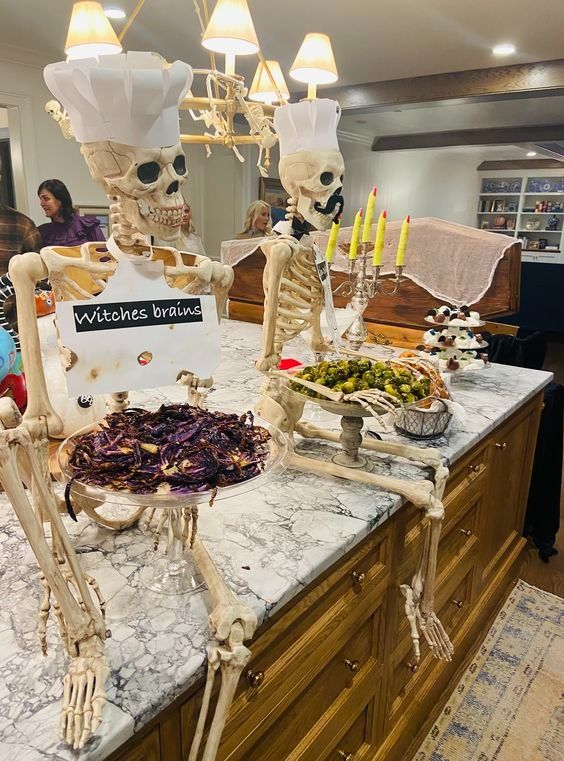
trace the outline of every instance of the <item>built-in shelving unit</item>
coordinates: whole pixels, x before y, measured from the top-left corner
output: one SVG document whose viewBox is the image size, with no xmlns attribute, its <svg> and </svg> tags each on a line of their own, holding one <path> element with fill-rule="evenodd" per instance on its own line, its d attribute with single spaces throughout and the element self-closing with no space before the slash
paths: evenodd
<svg viewBox="0 0 564 761">
<path fill-rule="evenodd" d="M 477 227 L 483 229 L 521 239 L 523 243 L 523 261 L 554 263 L 564 263 L 564 243 L 562 239 L 564 226 L 564 173 L 560 174 L 554 172 L 547 175 L 529 174 L 510 176 L 502 176 L 497 173 L 481 177 L 477 213 Z"/>
</svg>

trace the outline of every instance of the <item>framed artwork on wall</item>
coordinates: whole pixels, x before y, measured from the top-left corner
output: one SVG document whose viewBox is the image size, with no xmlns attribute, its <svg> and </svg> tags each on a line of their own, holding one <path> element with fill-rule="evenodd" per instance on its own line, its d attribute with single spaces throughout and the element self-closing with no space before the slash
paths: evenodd
<svg viewBox="0 0 564 761">
<path fill-rule="evenodd" d="M 103 234 L 106 239 L 110 237 L 111 233 L 111 224 L 110 211 L 108 207 L 98 206 L 83 206 L 79 205 L 77 208 L 80 216 L 94 216 L 98 221 Z"/>
<path fill-rule="evenodd" d="M 15 198 L 10 147 L 10 142 L 9 138 L 2 138 L 0 141 L 0 203 L 15 208 Z"/>
<path fill-rule="evenodd" d="M 271 216 L 273 224 L 285 219 L 286 209 L 288 194 L 284 189 L 279 179 L 275 178 L 261 178 L 259 180 L 259 200 L 263 200 L 271 206 Z"/>
</svg>

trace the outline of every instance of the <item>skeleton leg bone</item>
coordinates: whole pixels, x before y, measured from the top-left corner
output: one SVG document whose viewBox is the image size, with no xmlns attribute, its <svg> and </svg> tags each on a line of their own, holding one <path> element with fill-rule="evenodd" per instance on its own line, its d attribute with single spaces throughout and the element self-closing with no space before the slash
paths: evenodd
<svg viewBox="0 0 564 761">
<path fill-rule="evenodd" d="M 195 735 L 192 744 L 188 761 L 195 761 L 198 755 L 209 706 L 209 699 L 217 670 L 221 668 L 222 677 L 221 688 L 203 756 L 203 761 L 214 761 L 216 756 L 225 723 L 241 673 L 251 657 L 251 651 L 242 644 L 244 640 L 251 639 L 257 626 L 257 618 L 253 610 L 239 601 L 235 594 L 227 586 L 200 538 L 196 535 L 193 546 L 194 556 L 212 597 L 213 609 L 209 617 L 210 630 L 218 642 L 225 642 L 225 645 L 215 644 L 210 646 L 208 653 L 210 657 L 206 686 Z"/>
<path fill-rule="evenodd" d="M 70 657 L 69 669 L 64 681 L 64 697 L 60 727 L 61 735 L 79 749 L 100 723 L 102 708 L 106 701 L 105 682 L 109 673 L 104 652 L 104 640 L 106 635 L 103 618 L 92 602 L 86 580 L 83 575 L 71 544 L 62 524 L 58 511 L 44 483 L 27 428 L 21 423 L 15 428 L 0 430 L 0 480 L 39 564 L 47 585 L 52 592 L 60 608 L 66 631 L 65 645 Z M 24 488 L 18 468 L 18 455 L 23 455 L 28 461 L 28 466 L 47 516 L 58 536 L 79 601 L 74 597 L 69 587 L 68 580 L 45 538 L 42 524 L 35 513 Z M 0 400 L 1 419 L 5 420 L 8 416 L 5 408 L 12 400 Z M 89 679 L 95 686 L 94 692 L 88 689 Z M 86 683 L 82 675 L 87 674 Z"/>
</svg>

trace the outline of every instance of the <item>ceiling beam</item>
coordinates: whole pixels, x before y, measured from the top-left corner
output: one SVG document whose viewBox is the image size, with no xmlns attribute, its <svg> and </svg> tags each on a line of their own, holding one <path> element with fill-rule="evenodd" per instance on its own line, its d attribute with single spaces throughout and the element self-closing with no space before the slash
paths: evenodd
<svg viewBox="0 0 564 761">
<path fill-rule="evenodd" d="M 434 132 L 414 134 L 375 137 L 372 146 L 372 151 L 389 151 L 428 148 L 435 148 L 468 145 L 490 145 L 527 143 L 564 140 L 564 124 L 557 125 L 493 128 Z"/>
<path fill-rule="evenodd" d="M 333 98 L 339 102 L 343 110 L 369 111 L 388 110 L 394 107 L 420 107 L 457 102 L 481 102 L 487 100 L 503 100 L 560 95 L 564 94 L 564 58 L 548 61 L 455 72 L 323 89 L 322 97 Z"/>
<path fill-rule="evenodd" d="M 545 170 L 550 169 L 563 169 L 564 156 L 562 162 L 555 159 L 528 159 L 486 160 L 478 164 L 477 171 L 489 171 L 502 170 L 506 171 L 521 170 L 525 171 L 541 169 Z"/>
</svg>

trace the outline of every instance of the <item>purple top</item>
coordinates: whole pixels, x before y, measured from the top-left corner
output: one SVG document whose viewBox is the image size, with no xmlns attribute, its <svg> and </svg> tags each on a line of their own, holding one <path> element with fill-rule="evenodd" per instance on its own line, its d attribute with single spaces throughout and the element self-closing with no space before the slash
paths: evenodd
<svg viewBox="0 0 564 761">
<path fill-rule="evenodd" d="M 98 241 L 105 241 L 99 222 L 97 218 L 93 216 L 81 216 L 74 214 L 71 220 L 66 222 L 50 222 L 43 224 L 38 227 L 41 236 L 42 246 L 73 246 L 80 245 L 85 242 Z"/>
</svg>

